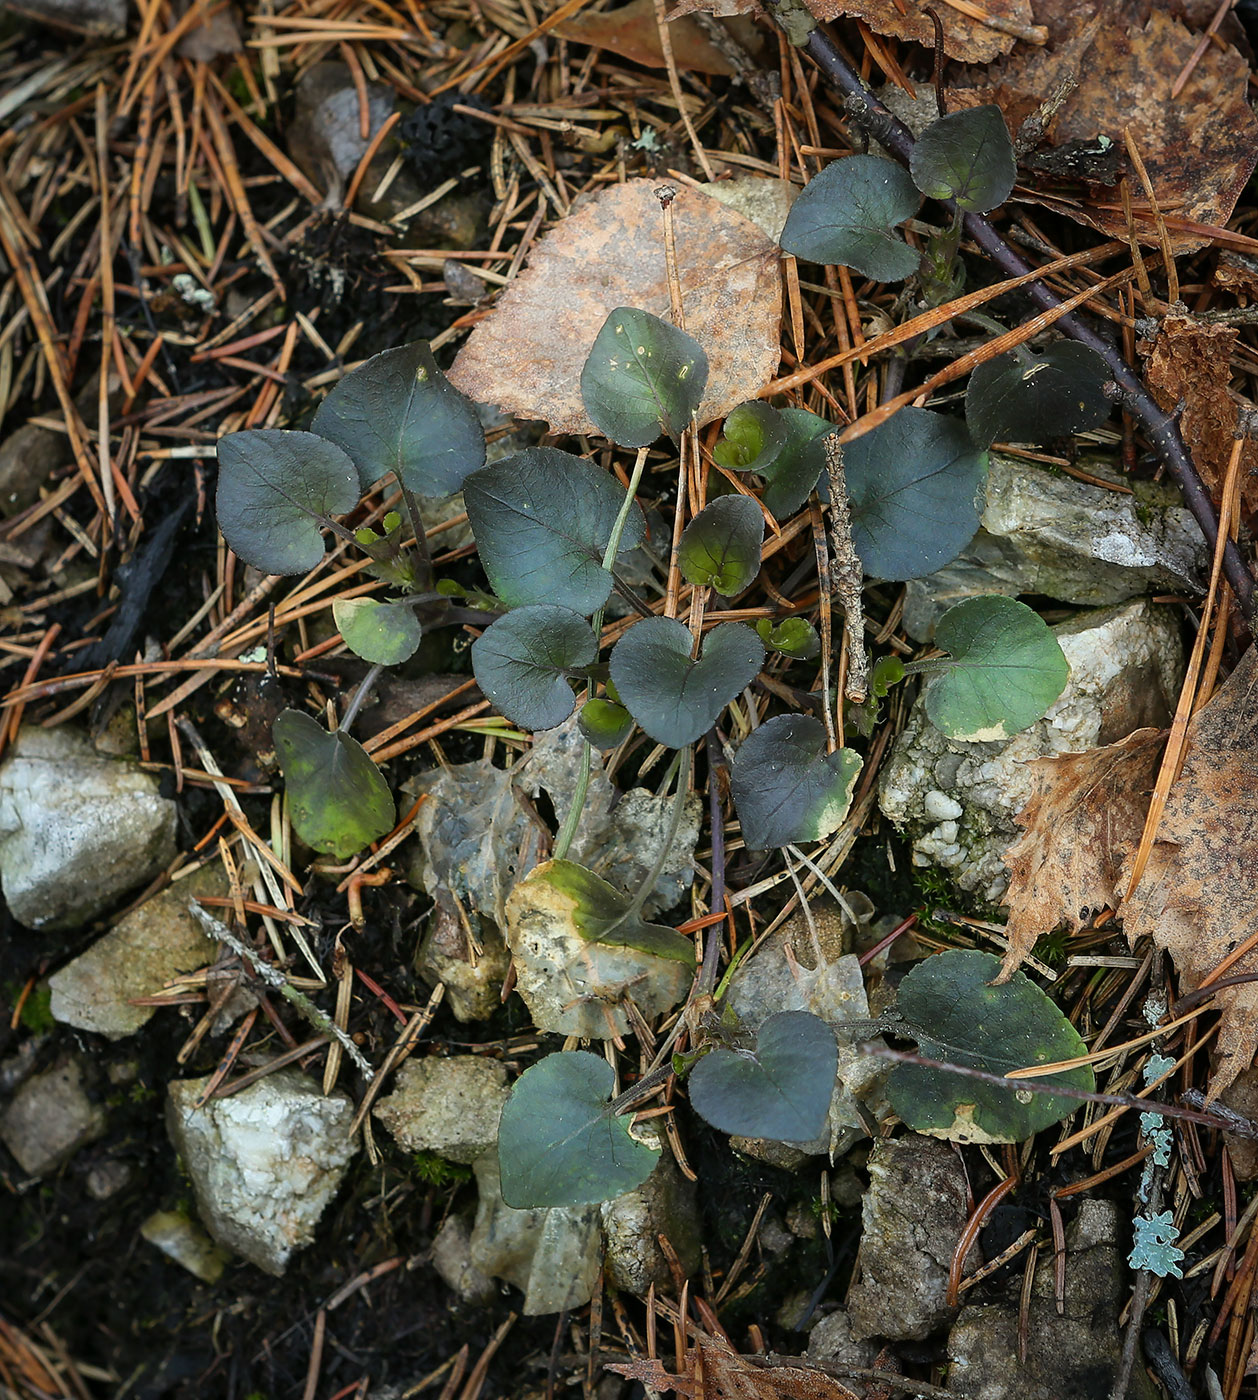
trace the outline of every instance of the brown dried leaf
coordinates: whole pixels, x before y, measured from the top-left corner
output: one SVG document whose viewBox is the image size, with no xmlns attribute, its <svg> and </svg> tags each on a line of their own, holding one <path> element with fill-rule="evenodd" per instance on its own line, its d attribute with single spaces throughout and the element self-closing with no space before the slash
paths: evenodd
<svg viewBox="0 0 1258 1400">
<path fill-rule="evenodd" d="M 1001 976 L 1010 974 L 1032 950 L 1037 938 L 1065 923 L 1072 931 L 1086 923 L 1095 912 L 1106 907 L 1116 909 L 1125 887 L 1124 876 L 1139 844 L 1165 738 L 1163 730 L 1140 728 L 1121 742 L 1100 748 L 1038 759 L 1028 765 L 1034 786 L 1031 798 L 1015 819 L 1026 831 L 1003 855 L 1012 877 L 1006 900 L 1010 911 L 1006 929 L 1009 946 Z"/>
<path fill-rule="evenodd" d="M 643 1357 L 624 1363 L 607 1365 L 607 1369 L 639 1382 L 649 1391 L 713 1400 L 840 1400 L 859 1400 L 850 1389 L 816 1369 L 775 1362 L 767 1365 L 758 1358 L 740 1356 L 726 1338 L 691 1329 L 697 1344 L 687 1349 L 685 1374 L 673 1375 L 658 1360 Z"/>
<path fill-rule="evenodd" d="M 629 4 L 602 13 L 583 13 L 556 26 L 554 33 L 560 38 L 602 48 L 647 67 L 664 68 L 665 64 L 653 0 L 632 0 Z M 734 72 L 730 62 L 707 36 L 697 21 L 683 16 L 671 21 L 669 35 L 675 61 L 680 70 L 727 76 Z M 758 42 L 758 35 L 748 21 L 740 21 L 739 37 L 747 46 L 747 41 Z"/>
<path fill-rule="evenodd" d="M 1171 954 L 1184 990 L 1196 988 L 1255 928 L 1258 857 L 1258 647 L 1251 647 L 1219 691 L 1189 722 L 1186 760 L 1171 792 L 1140 884 L 1122 911 L 1126 935 L 1133 942 L 1146 933 Z M 1258 1047 L 1258 985 L 1258 981 L 1220 988 L 1214 1001 L 1221 1013 L 1216 1066 L 1210 1083 L 1210 1098 L 1218 1094 L 1250 1064 Z M 1258 952 L 1251 952 L 1228 969 L 1224 979 L 1258 972 Z"/>
<path fill-rule="evenodd" d="M 588 352 L 607 315 L 618 306 L 636 307 L 669 319 L 670 307 L 657 181 L 638 179 L 601 191 L 560 222 L 538 245 L 526 270 L 502 292 L 490 314 L 475 327 L 448 376 L 461 392 L 520 417 L 545 420 L 556 433 L 585 434 L 597 432 L 582 407 L 579 379 Z M 707 390 L 697 417 L 701 426 L 757 394 L 778 367 L 781 293 L 778 247 L 754 223 L 695 189 L 682 188 L 673 203 L 679 273 L 687 331 L 703 345 L 711 362 Z"/>
<path fill-rule="evenodd" d="M 1228 391 L 1231 374 L 1230 357 L 1240 332 L 1234 327 L 1201 322 L 1189 316 L 1169 315 L 1163 319 L 1148 356 L 1146 379 L 1161 409 L 1173 413 L 1182 399 L 1181 431 L 1196 468 L 1218 505 L 1237 425 L 1237 409 Z M 1258 450 L 1248 441 L 1243 451 L 1241 468 L 1242 500 L 1247 515 L 1258 509 Z"/>
<path fill-rule="evenodd" d="M 862 20 L 876 33 L 916 42 L 932 50 L 935 42 L 934 28 L 921 0 L 910 0 L 901 8 L 892 0 L 807 0 L 808 7 L 819 20 L 831 20 L 843 15 Z M 949 57 L 963 61 L 985 64 L 1011 52 L 1018 41 L 1012 35 L 973 20 L 944 4 L 936 6 L 943 28 L 944 50 Z M 1029 0 L 984 0 L 982 7 L 989 14 L 1022 26 L 1031 25 L 1035 20 Z"/>
</svg>

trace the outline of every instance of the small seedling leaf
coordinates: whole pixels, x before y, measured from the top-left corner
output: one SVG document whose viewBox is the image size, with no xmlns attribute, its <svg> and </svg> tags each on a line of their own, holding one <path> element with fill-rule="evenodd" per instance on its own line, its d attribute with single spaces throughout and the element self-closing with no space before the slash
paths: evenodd
<svg viewBox="0 0 1258 1400">
<path fill-rule="evenodd" d="M 581 374 L 581 391 L 585 409 L 601 433 L 623 447 L 644 447 L 654 442 L 663 434 L 676 438 L 687 425 L 703 397 L 708 377 L 708 358 L 699 342 L 673 325 L 645 311 L 620 306 L 609 314 L 594 342 Z"/>
<path fill-rule="evenodd" d="M 952 949 L 929 957 L 912 970 L 901 984 L 897 1007 L 923 1056 L 998 1075 L 1086 1055 L 1087 1047 L 1060 1009 L 1025 975 L 1016 971 L 1007 983 L 991 985 L 1000 971 L 1000 959 L 984 952 Z M 894 1068 L 887 1087 L 893 1110 L 912 1130 L 958 1141 L 988 1143 L 1021 1141 L 1057 1122 L 1079 1106 L 1075 1100 L 997 1086 L 943 1070 L 903 1063 Z M 1056 1083 L 1090 1092 L 1096 1087 L 1092 1068 L 1081 1066 L 1052 1076 Z"/>
<path fill-rule="evenodd" d="M 219 476 L 216 501 L 219 530 L 238 557 L 267 574 L 302 574 L 316 567 L 325 556 L 321 528 L 356 507 L 361 493 L 358 475 L 350 458 L 334 444 L 312 433 L 275 430 L 249 430 L 225 435 L 218 443 Z"/>
<path fill-rule="evenodd" d="M 422 629 L 413 608 L 404 603 L 391 603 L 368 598 L 336 599 L 333 604 L 334 621 L 345 642 L 356 655 L 374 665 L 393 666 L 408 660 L 417 650 L 422 637 Z"/>
<path fill-rule="evenodd" d="M 910 159 L 910 171 L 914 184 L 928 197 L 941 200 L 954 199 L 962 211 L 984 213 L 1005 202 L 1016 180 L 1016 163 L 1013 148 L 1000 108 L 990 104 L 953 112 L 930 124 L 916 141 Z"/>
<path fill-rule="evenodd" d="M 818 655 L 820 650 L 820 641 L 816 628 L 804 617 L 789 617 L 776 623 L 767 618 L 760 618 L 755 625 L 755 629 L 766 648 L 793 659 L 810 659 Z"/>
<path fill-rule="evenodd" d="M 819 840 L 834 832 L 847 814 L 863 761 L 855 751 L 843 748 L 827 755 L 825 730 L 817 720 L 806 716 L 786 715 L 775 717 L 755 729 L 738 750 L 731 769 L 731 787 L 746 846 L 754 850 Z"/>
<path fill-rule="evenodd" d="M 280 714 L 273 725 L 273 737 L 285 781 L 292 822 L 299 836 L 312 848 L 345 860 L 390 831 L 395 821 L 395 806 L 385 778 L 360 744 L 340 730 L 329 732 L 312 717 L 300 711 L 286 710 Z"/>
<path fill-rule="evenodd" d="M 696 1063 L 688 1079 L 689 1100 L 697 1113 L 718 1130 L 734 1135 L 788 1142 L 811 1142 L 821 1134 L 826 1122 L 837 1069 L 837 1045 L 832 1030 L 823 1020 L 807 1012 L 791 1011 L 771 1016 L 760 1027 L 754 1051 L 715 1048 Z"/>
<path fill-rule="evenodd" d="M 752 630 L 741 623 L 721 623 L 706 635 L 699 660 L 691 660 L 692 634 L 676 619 L 648 618 L 633 625 L 614 647 L 610 660 L 611 676 L 622 702 L 645 732 L 659 743 L 678 749 L 700 738 L 715 722 L 726 705 L 754 678 L 764 661 L 764 648 Z"/>
<path fill-rule="evenodd" d="M 786 435 L 784 444 L 772 462 L 760 470 L 767 483 L 762 493 L 763 504 L 777 520 L 784 520 L 798 509 L 817 485 L 819 478 L 826 469 L 824 438 L 836 431 L 835 425 L 805 410 L 788 408 L 781 411 L 779 416 Z"/>
<path fill-rule="evenodd" d="M 583 705 L 578 720 L 578 726 L 583 736 L 593 747 L 605 751 L 616 747 L 627 737 L 635 722 L 624 706 L 610 699 L 592 698 Z"/>
<path fill-rule="evenodd" d="M 723 597 L 732 597 L 747 588 L 758 575 L 764 535 L 764 517 L 755 500 L 743 495 L 726 495 L 714 500 L 689 522 L 681 536 L 678 561 L 682 574 L 692 584 L 711 587 Z"/>
<path fill-rule="evenodd" d="M 612 585 L 611 575 L 602 568 L 602 559 L 625 494 L 615 479 L 585 459 L 549 448 L 533 448 L 476 471 L 464 483 L 465 504 L 485 570 L 498 596 L 510 607 L 543 603 L 561 605 L 588 616 L 607 601 Z M 635 502 L 619 542 L 622 554 L 638 547 L 644 535 L 644 516 Z"/>
<path fill-rule="evenodd" d="M 987 453 L 977 450 L 960 420 L 910 406 L 844 447 L 844 463 L 851 506 L 853 544 L 867 574 L 894 582 L 926 576 L 955 559 L 976 532 L 980 518 L 979 496 L 987 473 Z"/>
<path fill-rule="evenodd" d="M 1055 636 L 1040 616 L 1024 604 L 1002 595 L 985 595 L 963 601 L 943 615 L 936 627 L 935 645 L 950 654 L 951 662 L 928 684 L 925 703 L 930 721 L 947 737 L 966 742 L 1000 742 L 1036 723 L 1059 697 L 1069 677 L 1070 667 Z"/>
<path fill-rule="evenodd" d="M 918 268 L 919 256 L 893 229 L 917 210 L 919 195 L 907 171 L 890 159 L 865 155 L 855 155 L 833 161 L 805 187 L 793 204 L 781 237 L 781 246 L 787 252 L 816 263 L 847 266 L 876 282 L 895 282 L 912 275 Z"/>
<path fill-rule="evenodd" d="M 549 730 L 567 719 L 575 706 L 574 693 L 566 677 L 574 670 L 591 664 L 597 657 L 597 644 L 588 620 L 570 609 L 545 604 L 521 607 L 496 620 L 472 646 L 473 671 L 482 691 L 502 713 L 525 730 Z"/>
<path fill-rule="evenodd" d="M 629 1192 L 647 1180 L 659 1159 L 659 1150 L 631 1136 L 629 1117 L 611 1115 L 610 1104 L 616 1073 L 603 1057 L 584 1050 L 551 1054 L 526 1070 L 515 1083 L 500 1116 L 498 1146 L 502 1198 L 508 1206 L 525 1211 L 597 1203 Z"/>
<path fill-rule="evenodd" d="M 728 470 L 761 472 L 766 470 L 786 444 L 787 434 L 779 412 L 763 401 L 751 401 L 735 407 L 725 419 L 721 438 L 713 447 L 713 456 L 717 463 Z"/>
<path fill-rule="evenodd" d="M 376 354 L 342 378 L 320 405 L 311 424 L 313 432 L 339 445 L 354 461 L 364 491 L 390 471 L 414 493 L 430 497 L 457 493 L 467 475 L 485 463 L 485 438 L 474 404 L 452 386 L 439 369 L 426 342 L 417 342 Z"/>
<path fill-rule="evenodd" d="M 966 396 L 966 419 L 973 441 L 983 448 L 1000 439 L 1040 445 L 1054 438 L 1094 428 L 1108 419 L 1112 406 L 1103 389 L 1111 374 L 1102 356 L 1088 347 L 1064 340 L 1049 346 L 1043 353 L 1027 357 L 1009 353 L 978 366 L 971 374 Z"/>
</svg>

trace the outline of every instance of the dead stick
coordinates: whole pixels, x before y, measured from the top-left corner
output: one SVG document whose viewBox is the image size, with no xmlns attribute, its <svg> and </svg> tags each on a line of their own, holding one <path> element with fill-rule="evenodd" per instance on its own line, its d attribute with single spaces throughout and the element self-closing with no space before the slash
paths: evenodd
<svg viewBox="0 0 1258 1400">
<path fill-rule="evenodd" d="M 865 701 L 868 691 L 868 659 L 864 644 L 864 620 L 862 596 L 863 567 L 852 543 L 850 505 L 847 491 L 841 445 L 837 433 L 831 433 L 823 441 L 830 497 L 829 508 L 832 586 L 844 609 L 844 631 L 848 662 L 844 694 L 851 703 L 859 705 Z"/>
</svg>

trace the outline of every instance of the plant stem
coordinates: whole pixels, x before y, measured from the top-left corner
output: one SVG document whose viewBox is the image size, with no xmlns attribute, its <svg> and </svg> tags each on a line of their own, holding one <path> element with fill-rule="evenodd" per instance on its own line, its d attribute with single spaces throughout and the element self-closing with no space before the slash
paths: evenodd
<svg viewBox="0 0 1258 1400">
<path fill-rule="evenodd" d="M 712 838 L 712 886 L 710 904 L 713 910 L 725 910 L 726 903 L 724 835 L 720 791 L 717 773 L 721 755 L 714 731 L 709 731 L 705 739 L 708 761 L 708 780 L 710 819 Z M 709 994 L 716 988 L 724 922 L 718 922 L 711 925 L 707 932 L 702 965 L 691 998 Z"/>
<path fill-rule="evenodd" d="M 431 586 L 433 572 L 431 558 L 420 506 L 416 495 L 398 479 L 415 539 L 415 553 L 422 590 Z"/>
<path fill-rule="evenodd" d="M 371 686 L 384 667 L 378 664 L 371 667 L 360 682 L 338 727 L 339 732 L 348 732 L 364 701 Z"/>
</svg>

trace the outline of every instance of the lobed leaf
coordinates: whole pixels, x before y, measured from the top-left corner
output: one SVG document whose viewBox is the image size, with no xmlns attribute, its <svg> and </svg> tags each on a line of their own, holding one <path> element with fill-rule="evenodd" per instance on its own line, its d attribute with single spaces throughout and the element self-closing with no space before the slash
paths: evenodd
<svg viewBox="0 0 1258 1400">
<path fill-rule="evenodd" d="M 1013 147 L 1000 108 L 991 104 L 955 111 L 930 124 L 918 137 L 910 157 L 910 174 L 918 189 L 928 197 L 941 200 L 953 199 L 962 211 L 986 213 L 1006 201 L 1016 180 L 1016 162 Z"/>
<path fill-rule="evenodd" d="M 920 197 L 908 173 L 894 160 L 866 155 L 854 155 L 833 161 L 806 185 L 793 204 L 780 240 L 783 250 L 816 263 L 847 266 L 879 283 L 900 281 L 917 271 L 920 256 L 894 232 L 895 227 L 916 212 Z"/>
</svg>

